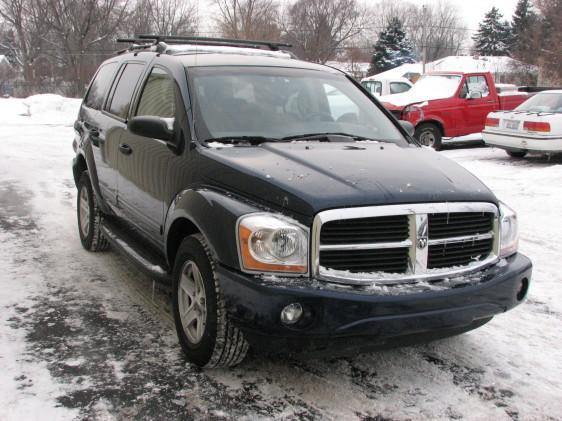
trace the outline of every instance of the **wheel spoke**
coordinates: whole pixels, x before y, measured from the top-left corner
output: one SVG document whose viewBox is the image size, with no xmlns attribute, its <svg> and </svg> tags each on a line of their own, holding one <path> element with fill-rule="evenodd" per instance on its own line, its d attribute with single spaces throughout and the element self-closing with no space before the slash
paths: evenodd
<svg viewBox="0 0 562 421">
<path fill-rule="evenodd" d="M 206 298 L 202 274 L 196 264 L 192 261 L 187 261 L 182 269 L 178 293 L 178 302 L 180 318 L 182 323 L 183 329 L 190 342 L 197 343 L 201 341 L 205 331 L 207 311 L 206 306 Z"/>
<path fill-rule="evenodd" d="M 185 326 L 188 327 L 195 321 L 199 318 L 197 313 L 194 309 L 190 311 L 187 311 L 185 314 Z"/>
</svg>

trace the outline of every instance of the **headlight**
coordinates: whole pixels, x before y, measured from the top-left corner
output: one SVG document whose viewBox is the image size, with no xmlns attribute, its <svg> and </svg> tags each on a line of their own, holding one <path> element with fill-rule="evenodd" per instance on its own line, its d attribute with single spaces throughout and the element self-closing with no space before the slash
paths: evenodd
<svg viewBox="0 0 562 421">
<path fill-rule="evenodd" d="M 500 258 L 508 257 L 518 251 L 518 225 L 516 212 L 503 203 L 501 201 L 499 206 L 500 214 Z"/>
<path fill-rule="evenodd" d="M 240 260 L 244 270 L 263 272 L 308 273 L 308 230 L 296 222 L 282 216 L 270 214 L 251 214 L 240 218 L 238 225 L 238 236 Z"/>
</svg>

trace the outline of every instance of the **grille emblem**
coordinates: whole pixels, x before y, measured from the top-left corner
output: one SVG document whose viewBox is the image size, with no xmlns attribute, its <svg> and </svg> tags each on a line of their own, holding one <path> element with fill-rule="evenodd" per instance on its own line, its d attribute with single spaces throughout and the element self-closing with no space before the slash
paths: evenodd
<svg viewBox="0 0 562 421">
<path fill-rule="evenodd" d="M 417 248 L 419 249 L 423 249 L 427 246 L 428 240 L 427 238 L 423 237 L 417 239 Z"/>
</svg>

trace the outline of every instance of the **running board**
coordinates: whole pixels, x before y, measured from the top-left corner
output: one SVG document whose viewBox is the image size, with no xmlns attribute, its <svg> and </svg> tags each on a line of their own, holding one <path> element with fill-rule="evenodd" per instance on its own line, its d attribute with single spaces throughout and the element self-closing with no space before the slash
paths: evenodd
<svg viewBox="0 0 562 421">
<path fill-rule="evenodd" d="M 104 219 L 101 225 L 101 231 L 105 237 L 116 250 L 128 259 L 140 270 L 152 279 L 156 281 L 171 284 L 172 280 L 172 275 L 168 273 L 165 267 L 165 263 L 155 255 L 147 250 L 140 242 L 136 240 L 122 228 L 108 220 Z"/>
</svg>

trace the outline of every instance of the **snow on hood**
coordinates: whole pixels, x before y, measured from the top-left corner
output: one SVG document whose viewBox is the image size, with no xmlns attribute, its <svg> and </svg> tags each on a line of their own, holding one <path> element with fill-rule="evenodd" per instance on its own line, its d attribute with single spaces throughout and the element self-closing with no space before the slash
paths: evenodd
<svg viewBox="0 0 562 421">
<path fill-rule="evenodd" d="M 449 98 L 454 95 L 462 78 L 460 75 L 425 75 L 408 91 L 399 94 L 387 95 L 379 97 L 379 100 L 397 106 L 405 106 L 410 104 L 432 100 Z"/>
</svg>

